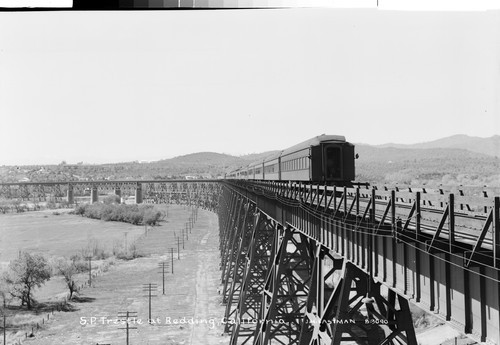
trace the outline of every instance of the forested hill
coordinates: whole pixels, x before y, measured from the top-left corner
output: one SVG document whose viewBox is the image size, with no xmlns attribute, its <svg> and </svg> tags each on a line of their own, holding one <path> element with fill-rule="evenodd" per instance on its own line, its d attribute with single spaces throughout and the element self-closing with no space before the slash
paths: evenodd
<svg viewBox="0 0 500 345">
<path fill-rule="evenodd" d="M 448 148 L 462 149 L 491 156 L 500 157 L 500 135 L 497 135 L 487 138 L 474 137 L 460 134 L 428 142 L 408 145 L 396 144 L 387 144 L 376 146 L 383 148 L 393 147 L 393 148 L 416 149 Z"/>
<path fill-rule="evenodd" d="M 356 161 L 357 180 L 380 184 L 388 184 L 397 183 L 402 184 L 421 185 L 425 184 L 430 185 L 449 184 L 500 186 L 500 162 L 499 158 L 462 149 L 441 148 L 423 149 L 412 149 L 388 147 L 384 148 L 365 145 L 357 145 L 355 149 L 360 158 Z"/>
</svg>

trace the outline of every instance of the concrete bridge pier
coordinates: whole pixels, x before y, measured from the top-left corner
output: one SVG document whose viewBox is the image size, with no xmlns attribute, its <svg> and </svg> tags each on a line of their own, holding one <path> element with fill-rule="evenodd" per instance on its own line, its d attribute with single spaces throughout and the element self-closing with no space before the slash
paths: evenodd
<svg viewBox="0 0 500 345">
<path fill-rule="evenodd" d="M 114 194 L 120 198 L 119 200 L 120 200 L 119 202 L 121 203 L 121 191 L 120 187 L 116 187 L 114 190 Z"/>
<path fill-rule="evenodd" d="M 90 202 L 92 204 L 98 202 L 98 191 L 97 187 L 93 186 L 91 189 L 91 193 Z"/>
<path fill-rule="evenodd" d="M 135 192 L 135 196 L 136 204 L 139 204 L 143 202 L 142 188 L 142 184 L 141 183 L 137 183 L 136 189 Z"/>
<path fill-rule="evenodd" d="M 68 204 L 74 204 L 74 194 L 73 187 L 70 183 L 68 186 L 67 195 L 67 200 Z"/>
</svg>

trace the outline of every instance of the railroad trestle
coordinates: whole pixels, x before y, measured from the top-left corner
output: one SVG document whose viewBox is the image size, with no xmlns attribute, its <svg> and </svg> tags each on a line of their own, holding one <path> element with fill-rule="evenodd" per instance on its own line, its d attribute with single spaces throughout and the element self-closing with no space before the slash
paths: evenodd
<svg viewBox="0 0 500 345">
<path fill-rule="evenodd" d="M 223 298 L 226 304 L 225 331 L 231 335 L 231 344 L 301 344 L 339 344 L 345 341 L 355 341 L 359 344 L 417 344 L 409 304 L 413 303 L 443 319 L 461 331 L 480 341 L 498 344 L 499 328 L 499 198 L 495 198 L 485 215 L 472 217 L 455 211 L 454 195 L 450 194 L 440 209 L 424 204 L 421 192 L 416 192 L 414 200 L 401 201 L 401 196 L 390 190 L 382 197 L 374 188 L 367 190 L 296 184 L 239 181 L 224 183 L 219 212 Z M 472 218 L 476 221 L 477 232 L 465 234 L 461 227 L 473 229 Z"/>
<path fill-rule="evenodd" d="M 408 303 L 414 304 L 437 316 L 478 341 L 494 344 L 500 344 L 500 197 L 494 196 L 473 204 L 474 196 L 440 190 L 433 194 L 424 189 L 378 189 L 374 187 L 352 188 L 303 183 L 233 180 L 117 181 L 41 182 L 0 184 L 0 197 L 25 202 L 64 198 L 71 205 L 79 198 L 87 198 L 87 202 L 97 202 L 100 195 L 135 196 L 135 202 L 185 204 L 204 208 L 219 213 L 222 296 L 225 305 L 225 332 L 230 334 L 231 344 L 339 344 L 345 341 L 354 341 L 361 344 L 417 344 Z"/>
</svg>

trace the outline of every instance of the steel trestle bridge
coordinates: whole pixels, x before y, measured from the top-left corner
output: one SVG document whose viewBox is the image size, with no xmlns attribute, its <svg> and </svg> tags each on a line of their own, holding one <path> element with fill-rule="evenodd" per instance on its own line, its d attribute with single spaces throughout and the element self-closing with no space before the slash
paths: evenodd
<svg viewBox="0 0 500 345">
<path fill-rule="evenodd" d="M 500 345 L 500 197 L 483 198 L 477 209 L 464 195 L 441 191 L 435 195 L 423 189 L 388 190 L 371 187 L 343 188 L 307 183 L 233 180 L 103 181 L 0 184 L 0 196 L 7 199 L 30 200 L 64 199 L 73 204 L 76 195 L 90 192 L 90 202 L 97 202 L 99 193 L 108 192 L 120 195 L 123 191 L 134 194 L 136 202 L 189 204 L 212 210 L 219 214 L 222 294 L 225 305 L 225 332 L 230 334 L 230 344 L 339 344 L 345 342 L 364 344 L 417 344 L 409 304 L 415 304 L 441 318 L 457 329 L 482 342 Z"/>
</svg>

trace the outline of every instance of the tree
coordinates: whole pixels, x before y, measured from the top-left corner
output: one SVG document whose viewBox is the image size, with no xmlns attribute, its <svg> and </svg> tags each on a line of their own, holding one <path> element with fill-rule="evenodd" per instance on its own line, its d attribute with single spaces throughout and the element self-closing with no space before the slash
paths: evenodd
<svg viewBox="0 0 500 345">
<path fill-rule="evenodd" d="M 86 205 L 84 204 L 80 204 L 75 207 L 75 214 L 80 215 L 83 217 L 85 213 L 86 207 Z"/>
<path fill-rule="evenodd" d="M 28 309 L 32 308 L 35 302 L 32 295 L 35 289 L 43 284 L 50 279 L 50 275 L 51 271 L 46 259 L 43 256 L 35 254 L 32 255 L 24 251 L 19 258 L 10 262 L 9 269 L 4 276 L 4 280 L 8 285 L 10 293 L 12 297 L 20 299 L 22 306 L 26 305 Z"/>
<path fill-rule="evenodd" d="M 144 210 L 143 222 L 145 224 L 153 226 L 157 224 L 162 217 L 162 213 L 152 208 L 148 208 Z"/>
<path fill-rule="evenodd" d="M 113 204 L 120 204 L 120 197 L 117 195 L 109 195 L 104 198 L 103 203 L 108 205 Z"/>
<path fill-rule="evenodd" d="M 73 278 L 78 272 L 78 269 L 75 261 L 66 259 L 61 257 L 55 264 L 55 268 L 58 273 L 62 275 L 70 293 L 69 298 L 70 299 L 72 298 L 73 294 L 76 290 L 76 284 Z"/>
</svg>

